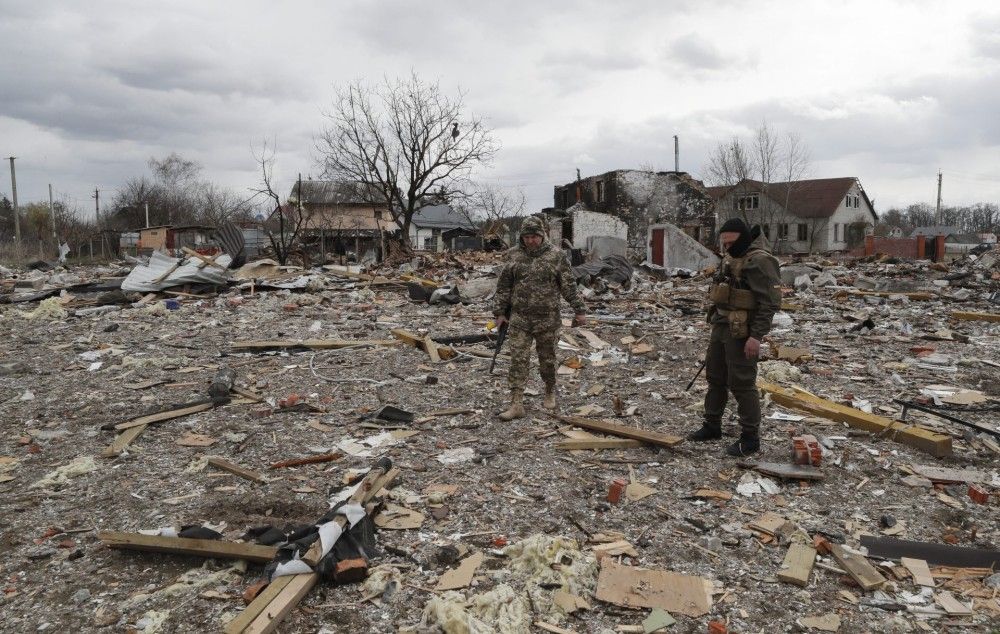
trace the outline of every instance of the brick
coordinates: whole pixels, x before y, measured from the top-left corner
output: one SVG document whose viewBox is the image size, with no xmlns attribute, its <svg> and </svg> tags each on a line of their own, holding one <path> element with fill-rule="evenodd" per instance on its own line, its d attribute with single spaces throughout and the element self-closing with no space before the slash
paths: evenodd
<svg viewBox="0 0 1000 634">
<path fill-rule="evenodd" d="M 978 504 L 989 504 L 990 494 L 983 487 L 976 484 L 971 484 L 968 489 L 968 494 L 971 499 Z"/>
<path fill-rule="evenodd" d="M 361 558 L 350 559 L 342 560 L 337 563 L 334 573 L 334 582 L 342 584 L 359 582 L 367 578 L 368 566 L 367 561 Z"/>
</svg>

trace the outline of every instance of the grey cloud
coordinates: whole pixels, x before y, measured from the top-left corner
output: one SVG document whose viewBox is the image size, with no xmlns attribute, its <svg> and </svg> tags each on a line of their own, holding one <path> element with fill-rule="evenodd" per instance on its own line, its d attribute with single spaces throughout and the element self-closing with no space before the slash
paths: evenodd
<svg viewBox="0 0 1000 634">
<path fill-rule="evenodd" d="M 667 45 L 662 56 L 663 60 L 675 69 L 698 76 L 702 76 L 733 71 L 745 71 L 756 66 L 757 62 L 754 56 L 739 56 L 723 54 L 709 39 L 695 33 L 689 33 L 677 38 Z"/>
<path fill-rule="evenodd" d="M 980 16 L 973 20 L 971 26 L 972 31 L 971 40 L 973 51 L 980 56 L 1000 61 L 1000 16 Z"/>
</svg>

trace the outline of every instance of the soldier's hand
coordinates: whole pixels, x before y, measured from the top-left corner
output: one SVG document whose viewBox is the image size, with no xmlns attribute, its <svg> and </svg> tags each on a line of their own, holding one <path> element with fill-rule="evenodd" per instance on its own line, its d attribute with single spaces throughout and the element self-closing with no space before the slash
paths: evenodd
<svg viewBox="0 0 1000 634">
<path fill-rule="evenodd" d="M 586 325 L 586 314 L 575 314 L 572 323 L 572 327 L 581 327 Z"/>
<path fill-rule="evenodd" d="M 746 341 L 744 348 L 744 352 L 747 359 L 753 359 L 759 356 L 761 342 L 757 338 L 749 337 Z"/>
</svg>

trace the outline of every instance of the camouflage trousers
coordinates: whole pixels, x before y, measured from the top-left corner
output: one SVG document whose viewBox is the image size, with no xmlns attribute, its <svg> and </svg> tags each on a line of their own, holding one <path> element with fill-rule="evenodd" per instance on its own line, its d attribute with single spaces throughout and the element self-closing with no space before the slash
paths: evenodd
<svg viewBox="0 0 1000 634">
<path fill-rule="evenodd" d="M 728 323 L 713 325 L 706 355 L 706 378 L 709 386 L 704 400 L 705 416 L 705 426 L 719 430 L 730 391 L 735 397 L 742 436 L 755 438 L 759 436 L 761 413 L 759 394 L 756 386 L 757 370 L 757 359 L 746 359 L 743 349 L 747 338 L 736 339 L 730 336 Z"/>
<path fill-rule="evenodd" d="M 508 335 L 511 359 L 508 381 L 511 390 L 523 390 L 529 376 L 531 361 L 531 345 L 534 340 L 539 362 L 539 368 L 542 379 L 547 386 L 555 386 L 557 361 L 556 356 L 556 347 L 559 339 L 560 315 L 534 315 L 514 314 L 511 319 Z"/>
</svg>

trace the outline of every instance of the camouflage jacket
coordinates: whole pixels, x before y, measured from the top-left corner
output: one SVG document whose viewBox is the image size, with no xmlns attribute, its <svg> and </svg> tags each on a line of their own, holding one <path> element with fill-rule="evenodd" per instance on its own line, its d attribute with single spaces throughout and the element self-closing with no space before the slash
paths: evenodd
<svg viewBox="0 0 1000 634">
<path fill-rule="evenodd" d="M 750 247 L 747 253 L 739 259 L 726 255 L 720 266 L 719 279 L 730 283 L 735 288 L 746 289 L 752 292 L 756 301 L 756 309 L 749 311 L 749 335 L 759 341 L 770 331 L 774 314 L 781 308 L 781 285 L 778 260 L 767 251 L 765 240 L 760 236 Z M 708 322 L 715 324 L 728 324 L 727 316 L 714 307 L 709 307 Z M 734 270 L 739 272 L 734 276 Z"/>
<path fill-rule="evenodd" d="M 522 244 L 509 250 L 505 256 L 505 263 L 498 280 L 494 303 L 494 315 L 499 316 L 505 313 L 507 306 L 511 306 L 511 314 L 519 313 L 535 315 L 560 314 L 560 295 L 572 306 L 575 314 L 584 314 L 587 308 L 579 295 L 566 254 L 546 241 L 537 249 L 529 251 Z"/>
</svg>

